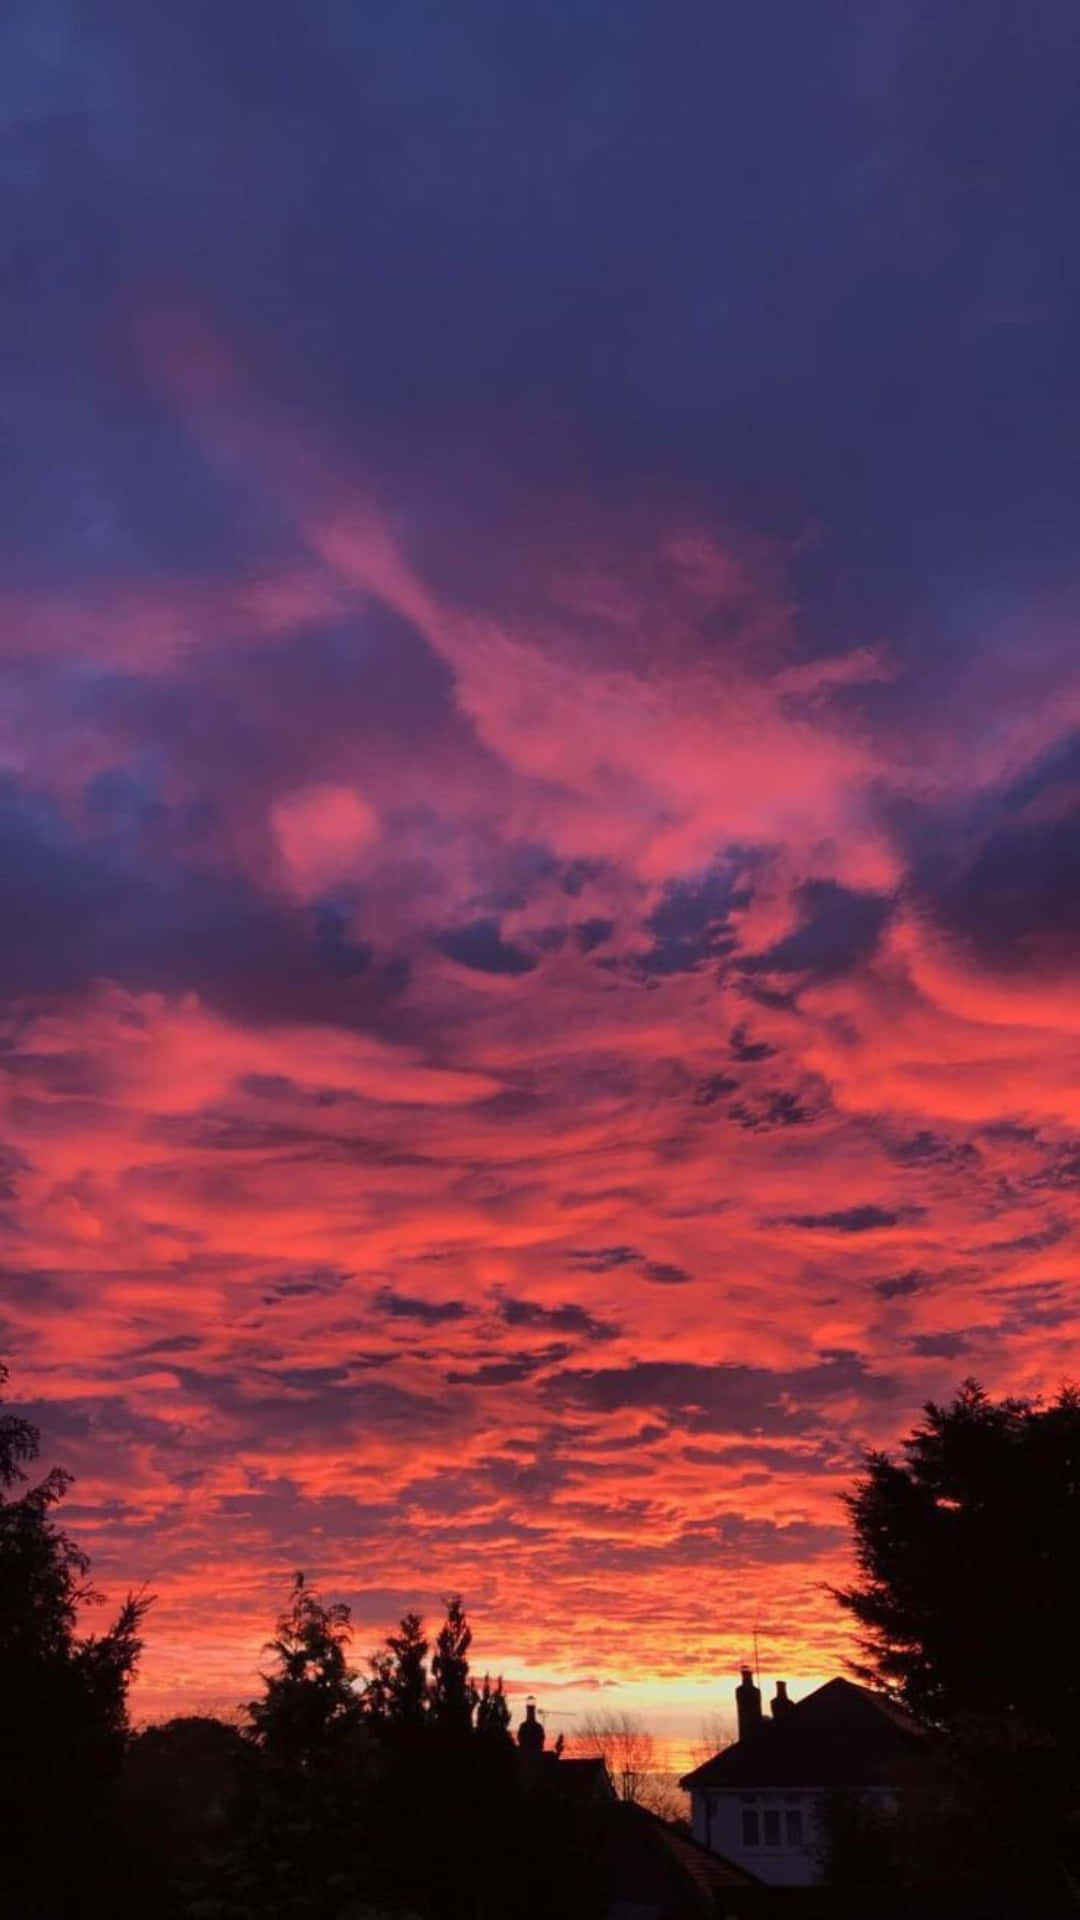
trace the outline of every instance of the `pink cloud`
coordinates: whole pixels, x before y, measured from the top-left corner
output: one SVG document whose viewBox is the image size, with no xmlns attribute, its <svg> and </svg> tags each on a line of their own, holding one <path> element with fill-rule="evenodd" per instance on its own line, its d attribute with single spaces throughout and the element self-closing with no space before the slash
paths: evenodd
<svg viewBox="0 0 1080 1920">
<path fill-rule="evenodd" d="M 25 974 L 6 1009 L 1 1068 L 5 1256 L 16 1387 L 45 1401 L 46 1450 L 76 1466 L 97 1573 L 110 1586 L 146 1578 L 159 1590 L 143 1695 L 148 1707 L 241 1698 L 293 1565 L 350 1598 L 373 1640 L 401 1605 L 462 1586 L 483 1626 L 484 1661 L 577 1685 L 583 1639 L 599 1677 L 669 1682 L 730 1669 L 756 1616 L 781 1667 L 825 1672 L 849 1649 L 822 1585 L 845 1570 L 840 1494 L 863 1442 L 890 1443 L 926 1395 L 975 1367 L 991 1385 L 1046 1386 L 1074 1366 L 1078 1021 L 1069 976 L 1032 948 L 1009 973 L 940 931 L 907 819 L 940 821 L 964 852 L 1018 768 L 1039 764 L 1074 712 L 1060 629 L 996 664 L 1017 706 L 970 685 L 914 720 L 903 654 L 872 639 L 810 657 L 780 551 L 737 534 L 588 527 L 558 556 L 539 531 L 514 607 L 439 581 L 363 487 L 258 411 L 231 362 L 182 339 L 168 346 L 170 388 L 201 446 L 283 505 L 309 558 L 224 583 L 169 582 L 7 605 L 1 644 L 14 689 L 0 748 L 33 826 L 15 823 L 56 893 L 61 969 L 45 993 Z M 1067 817 L 1065 776 L 1024 806 L 1034 824 Z M 296 1013 L 296 975 L 307 968 L 316 986 Z"/>
</svg>

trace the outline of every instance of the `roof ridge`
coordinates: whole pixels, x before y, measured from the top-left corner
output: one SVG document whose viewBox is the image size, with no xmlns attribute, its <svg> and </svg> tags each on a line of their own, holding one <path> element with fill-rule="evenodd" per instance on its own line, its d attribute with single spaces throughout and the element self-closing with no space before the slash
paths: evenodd
<svg viewBox="0 0 1080 1920">
<path fill-rule="evenodd" d="M 766 1781 L 773 1765 L 777 1768 L 776 1784 L 796 1784 L 794 1773 L 805 1774 L 798 1784 L 813 1785 L 820 1765 L 819 1748 L 840 1742 L 850 1764 L 860 1768 L 870 1765 L 876 1773 L 890 1747 L 899 1741 L 910 1745 L 924 1733 L 918 1722 L 885 1694 L 837 1674 L 788 1707 L 781 1717 L 764 1720 L 680 1778 L 684 1790 L 729 1780 Z"/>
</svg>

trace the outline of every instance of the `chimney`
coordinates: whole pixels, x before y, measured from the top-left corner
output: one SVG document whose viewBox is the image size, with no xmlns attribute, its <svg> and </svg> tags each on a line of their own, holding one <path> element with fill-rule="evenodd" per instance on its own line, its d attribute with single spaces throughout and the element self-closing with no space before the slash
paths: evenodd
<svg viewBox="0 0 1080 1920">
<path fill-rule="evenodd" d="M 738 1735 L 740 1742 L 761 1728 L 763 1722 L 760 1690 L 754 1683 L 752 1671 L 749 1667 L 742 1667 L 740 1685 L 735 1690 L 738 1724 Z"/>
<path fill-rule="evenodd" d="M 546 1735 L 544 1726 L 536 1718 L 536 1704 L 533 1697 L 529 1696 L 526 1703 L 526 1718 L 519 1726 L 517 1736 L 519 1746 L 524 1752 L 539 1753 L 543 1750 Z"/>
<path fill-rule="evenodd" d="M 779 1719 L 792 1708 L 793 1702 L 788 1698 L 786 1681 L 777 1680 L 775 1694 L 770 1704 L 770 1709 L 773 1719 Z"/>
</svg>

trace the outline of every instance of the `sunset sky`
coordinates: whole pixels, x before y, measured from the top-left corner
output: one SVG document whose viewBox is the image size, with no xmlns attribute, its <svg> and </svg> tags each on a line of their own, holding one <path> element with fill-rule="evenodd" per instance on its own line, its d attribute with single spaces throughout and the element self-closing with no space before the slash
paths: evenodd
<svg viewBox="0 0 1080 1920">
<path fill-rule="evenodd" d="M 1075 6 L 658 0 L 255 1 L 14 0 L 0 30 L 4 122 L 0 676 L 0 1349 L 45 1453 L 78 1475 L 64 1514 L 110 1601 L 144 1582 L 154 1593 L 137 1714 L 245 1700 L 293 1569 L 353 1606 L 361 1657 L 403 1609 L 464 1591 L 480 1660 L 559 1714 L 631 1705 L 668 1733 L 722 1710 L 756 1628 L 765 1673 L 825 1678 L 852 1649 L 825 1586 L 847 1572 L 842 1495 L 865 1444 L 889 1444 L 970 1372 L 992 1390 L 1049 1391 L 1080 1375 L 1076 1251 L 1080 1212 L 1080 471 L 1080 125 Z"/>
</svg>

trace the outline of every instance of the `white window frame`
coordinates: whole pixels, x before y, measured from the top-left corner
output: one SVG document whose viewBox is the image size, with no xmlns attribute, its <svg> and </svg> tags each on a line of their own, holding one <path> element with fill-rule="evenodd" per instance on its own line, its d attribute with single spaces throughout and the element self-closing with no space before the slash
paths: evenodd
<svg viewBox="0 0 1080 1920">
<path fill-rule="evenodd" d="M 741 1792 L 739 1796 L 740 1831 L 740 1846 L 748 1852 L 776 1854 L 807 1851 L 809 1841 L 810 1811 L 805 1793 L 796 1790 L 778 1791 Z M 766 1815 L 776 1815 L 778 1839 L 768 1841 L 765 1836 Z M 754 1815 L 757 1825 L 757 1839 L 746 1839 L 745 1819 L 750 1814 Z M 800 1827 L 800 1839 L 789 1838 L 789 1819 L 797 1814 Z"/>
</svg>

